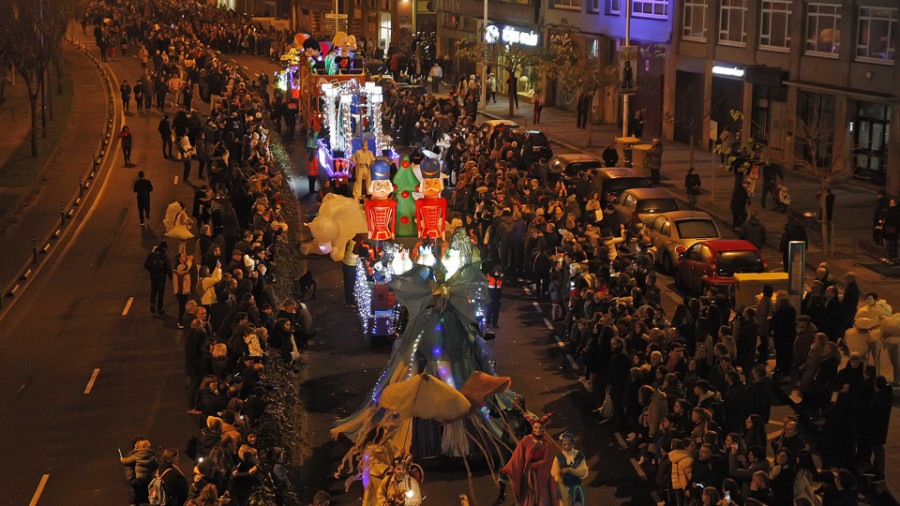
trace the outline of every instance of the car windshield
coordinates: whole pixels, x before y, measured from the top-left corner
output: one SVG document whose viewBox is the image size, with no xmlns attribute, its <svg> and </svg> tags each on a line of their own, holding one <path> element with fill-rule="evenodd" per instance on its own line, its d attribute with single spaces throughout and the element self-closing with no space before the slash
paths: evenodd
<svg viewBox="0 0 900 506">
<path fill-rule="evenodd" d="M 650 186 L 644 178 L 638 177 L 623 177 L 619 178 L 609 179 L 604 182 L 603 187 L 605 193 L 610 194 L 618 195 L 625 190 L 635 188 L 646 188 Z"/>
<path fill-rule="evenodd" d="M 642 213 L 649 213 L 670 212 L 678 209 L 677 203 L 672 199 L 660 198 L 662 199 L 643 199 L 638 202 L 637 208 L 637 212 Z"/>
<path fill-rule="evenodd" d="M 565 171 L 568 176 L 577 176 L 578 172 L 603 167 L 602 162 L 589 160 L 587 161 L 579 162 L 575 162 L 571 163 L 566 166 Z"/>
<path fill-rule="evenodd" d="M 740 251 L 728 251 L 719 253 L 716 264 L 719 276 L 732 276 L 736 273 L 760 273 L 764 271 L 764 265 L 762 259 L 757 251 L 749 250 L 744 250 Z"/>
<path fill-rule="evenodd" d="M 676 222 L 679 237 L 683 239 L 714 238 L 719 236 L 716 228 L 713 222 L 709 220 L 698 219 L 694 220 L 683 220 Z"/>
</svg>

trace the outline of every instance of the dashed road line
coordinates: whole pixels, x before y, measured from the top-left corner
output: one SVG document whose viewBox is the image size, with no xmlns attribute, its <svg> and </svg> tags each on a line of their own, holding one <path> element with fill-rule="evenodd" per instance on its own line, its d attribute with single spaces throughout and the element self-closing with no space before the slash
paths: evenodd
<svg viewBox="0 0 900 506">
<path fill-rule="evenodd" d="M 83 393 L 86 394 L 90 394 L 91 391 L 99 374 L 100 370 L 99 368 L 95 368 L 93 372 L 89 381 Z"/>
<path fill-rule="evenodd" d="M 629 459 L 632 465 L 639 476 L 643 481 L 647 481 L 648 479 L 646 474 L 636 459 L 632 457 Z"/>
<path fill-rule="evenodd" d="M 627 447 L 625 440 L 619 432 L 615 432 L 614 434 L 617 441 L 621 449 L 626 449 Z"/>
<path fill-rule="evenodd" d="M 29 506 L 36 506 L 42 494 L 47 482 L 49 478 L 49 474 L 44 474 L 41 479 L 37 488 L 29 504 Z"/>
<path fill-rule="evenodd" d="M 179 181 L 179 176 L 176 175 L 174 178 L 174 182 L 173 184 L 177 185 Z"/>
<path fill-rule="evenodd" d="M 549 319 L 545 318 L 543 318 L 543 321 L 546 327 L 550 330 L 554 330 L 554 327 L 552 323 Z"/>
<path fill-rule="evenodd" d="M 121 316 L 127 316 L 127 315 L 130 310 L 134 300 L 134 297 L 130 297 L 127 301 L 121 314 Z"/>
</svg>

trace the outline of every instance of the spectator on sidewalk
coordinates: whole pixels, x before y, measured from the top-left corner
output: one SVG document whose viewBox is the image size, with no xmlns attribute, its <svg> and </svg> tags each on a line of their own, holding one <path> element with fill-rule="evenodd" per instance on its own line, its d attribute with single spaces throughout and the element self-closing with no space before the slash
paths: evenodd
<svg viewBox="0 0 900 506">
<path fill-rule="evenodd" d="M 634 113 L 629 122 L 629 132 L 633 137 L 642 138 L 644 126 L 644 121 L 643 117 L 642 110 L 638 109 Z"/>
<path fill-rule="evenodd" d="M 506 80 L 507 88 L 507 92 L 508 96 L 513 103 L 516 110 L 519 106 L 518 91 L 518 79 L 514 74 L 510 74 Z"/>
<path fill-rule="evenodd" d="M 694 167 L 689 167 L 687 174 L 686 174 L 684 182 L 689 203 L 689 209 L 694 210 L 697 204 L 700 192 L 701 184 L 701 180 L 699 174 L 696 173 Z"/>
<path fill-rule="evenodd" d="M 651 143 L 651 147 L 648 151 L 646 156 L 645 163 L 646 167 L 650 170 L 650 183 L 653 187 L 660 183 L 660 174 L 663 151 L 663 146 L 659 138 L 654 138 Z"/>
<path fill-rule="evenodd" d="M 767 237 L 767 233 L 765 225 L 760 222 L 757 213 L 753 212 L 750 217 L 739 229 L 739 235 L 740 239 L 750 242 L 760 250 L 762 250 Z"/>
<path fill-rule="evenodd" d="M 140 78 L 135 84 L 133 88 L 133 92 L 137 110 L 139 114 L 143 112 L 144 106 L 144 86 Z"/>
<path fill-rule="evenodd" d="M 605 167 L 617 167 L 619 160 L 618 150 L 617 152 L 616 145 L 614 138 L 607 146 L 602 153 L 602 157 Z"/>
<path fill-rule="evenodd" d="M 589 119 L 591 103 L 593 97 L 590 93 L 583 92 L 578 97 L 576 105 L 576 126 L 581 129 L 585 129 Z"/>
<path fill-rule="evenodd" d="M 149 220 L 150 216 L 150 194 L 153 190 L 152 183 L 147 179 L 145 179 L 145 175 L 143 171 L 139 171 L 137 180 L 134 182 L 133 191 L 136 194 L 140 223 L 143 227 L 145 220 Z"/>
<path fill-rule="evenodd" d="M 785 225 L 782 234 L 779 250 L 782 254 L 783 258 L 783 266 L 785 271 L 789 272 L 790 259 L 789 258 L 789 243 L 793 241 L 801 241 L 808 245 L 808 239 L 806 229 L 799 221 L 795 215 L 790 215 L 788 221 Z"/>
<path fill-rule="evenodd" d="M 429 76 L 431 83 L 432 93 L 438 93 L 441 80 L 443 76 L 443 72 L 439 64 L 435 61 L 432 66 L 429 72 Z"/>
<path fill-rule="evenodd" d="M 747 218 L 747 209 L 750 204 L 748 191 L 749 187 L 749 182 L 745 181 L 739 186 L 735 188 L 731 199 L 730 208 L 733 216 L 732 225 L 733 230 L 738 231 L 741 226 Z"/>
<path fill-rule="evenodd" d="M 872 221 L 872 230 L 873 242 L 877 245 L 882 245 L 881 220 L 888 203 L 886 191 L 883 189 L 879 189 L 876 195 L 876 201 Z"/>
<path fill-rule="evenodd" d="M 888 208 L 883 212 L 882 229 L 882 235 L 884 243 L 884 256 L 881 261 L 892 263 L 896 262 L 898 253 L 898 237 L 900 237 L 900 208 L 896 198 L 890 198 Z"/>
<path fill-rule="evenodd" d="M 533 100 L 533 123 L 536 125 L 540 123 L 543 106 L 543 102 L 540 93 L 535 93 Z"/>
<path fill-rule="evenodd" d="M 761 202 L 762 208 L 766 208 L 766 198 L 769 193 L 771 193 L 775 199 L 777 195 L 777 179 L 780 178 L 783 182 L 784 178 L 781 168 L 778 164 L 769 162 L 763 165 L 762 170 L 762 175 L 763 183 L 761 195 Z"/>
<path fill-rule="evenodd" d="M 169 116 L 166 114 L 160 121 L 158 125 L 158 131 L 161 137 L 162 145 L 162 149 L 164 158 L 173 158 L 172 152 L 173 144 L 171 124 L 169 120 Z"/>
<path fill-rule="evenodd" d="M 164 314 L 164 309 L 163 305 L 164 301 L 165 286 L 167 278 L 172 279 L 173 273 L 167 253 L 167 245 L 166 241 L 162 241 L 150 253 L 144 263 L 144 268 L 149 272 L 151 285 L 150 294 L 150 313 Z"/>
</svg>

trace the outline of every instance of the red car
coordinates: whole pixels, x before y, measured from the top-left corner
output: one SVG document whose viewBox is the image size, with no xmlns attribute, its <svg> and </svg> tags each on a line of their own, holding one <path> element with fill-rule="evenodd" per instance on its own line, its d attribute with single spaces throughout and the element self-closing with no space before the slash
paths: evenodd
<svg viewBox="0 0 900 506">
<path fill-rule="evenodd" d="M 759 250 L 750 242 L 742 240 L 729 240 L 721 239 L 697 242 L 686 250 L 680 253 L 675 272 L 675 283 L 679 290 L 703 293 L 710 288 L 726 288 L 734 283 L 733 274 L 738 273 L 760 273 L 766 271 L 767 265 Z"/>
</svg>

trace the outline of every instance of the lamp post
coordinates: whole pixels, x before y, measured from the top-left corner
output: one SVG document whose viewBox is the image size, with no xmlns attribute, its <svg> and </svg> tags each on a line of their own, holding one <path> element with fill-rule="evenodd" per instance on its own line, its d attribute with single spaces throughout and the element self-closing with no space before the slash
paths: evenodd
<svg viewBox="0 0 900 506">
<path fill-rule="evenodd" d="M 623 113 L 622 136 L 623 138 L 628 137 L 629 105 L 629 101 L 630 95 L 626 93 L 623 93 Z M 630 46 L 631 11 L 632 0 L 626 0 L 626 23 L 625 42 L 625 46 Z"/>
<path fill-rule="evenodd" d="M 481 88 L 480 99 L 482 108 L 486 108 L 487 104 L 486 98 L 487 66 L 488 65 L 487 58 L 488 53 L 487 48 L 486 30 L 488 25 L 488 0 L 484 0 L 483 5 L 483 20 L 482 35 L 485 46 L 483 57 L 483 66 L 481 78 Z"/>
</svg>

